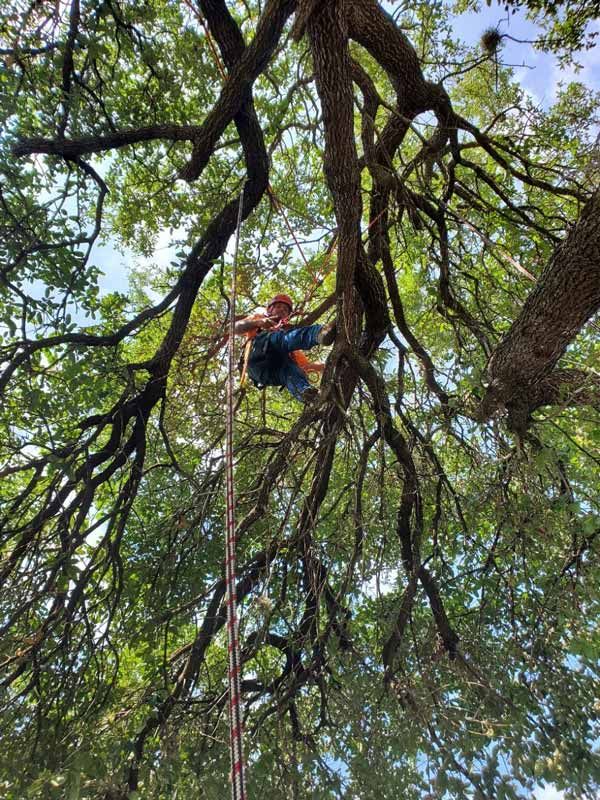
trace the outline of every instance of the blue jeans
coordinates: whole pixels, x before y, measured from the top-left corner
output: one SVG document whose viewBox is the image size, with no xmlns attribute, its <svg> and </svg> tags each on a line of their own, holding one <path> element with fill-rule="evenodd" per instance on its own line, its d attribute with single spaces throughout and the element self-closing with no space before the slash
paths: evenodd
<svg viewBox="0 0 600 800">
<path fill-rule="evenodd" d="M 316 324 L 310 326 L 294 328 L 288 330 L 264 331 L 259 333 L 254 340 L 248 364 L 248 372 L 252 380 L 259 386 L 285 386 L 295 399 L 301 400 L 303 392 L 311 386 L 305 372 L 292 360 L 289 354 L 296 350 L 308 350 L 317 345 L 317 336 L 323 326 Z"/>
</svg>

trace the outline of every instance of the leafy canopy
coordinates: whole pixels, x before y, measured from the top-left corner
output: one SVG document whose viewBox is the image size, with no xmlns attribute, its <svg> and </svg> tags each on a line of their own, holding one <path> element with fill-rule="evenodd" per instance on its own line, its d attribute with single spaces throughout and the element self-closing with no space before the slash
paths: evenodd
<svg viewBox="0 0 600 800">
<path fill-rule="evenodd" d="M 229 789 L 224 598 L 224 330 L 229 307 L 231 244 L 241 191 L 244 211 L 237 287 L 239 313 L 249 313 L 279 290 L 296 298 L 299 321 L 338 321 L 338 339 L 328 359 L 319 402 L 305 409 L 277 388 L 239 390 L 236 399 L 236 464 L 243 691 L 250 796 L 281 798 L 518 798 L 549 781 L 573 798 L 594 797 L 598 789 L 599 540 L 597 326 L 598 290 L 583 265 L 599 263 L 596 217 L 598 94 L 579 82 L 562 88 L 553 106 L 543 110 L 519 86 L 500 54 L 464 47 L 452 29 L 452 5 L 349 0 L 318 6 L 286 0 L 27 3 L 13 0 L 6 7 L 0 29 L 2 125 L 0 332 L 0 456 L 1 796 L 8 798 L 221 798 Z M 531 12 L 552 11 L 556 37 L 544 46 L 579 47 L 591 7 L 530 2 Z M 103 271 L 120 289 L 103 292 Z"/>
</svg>

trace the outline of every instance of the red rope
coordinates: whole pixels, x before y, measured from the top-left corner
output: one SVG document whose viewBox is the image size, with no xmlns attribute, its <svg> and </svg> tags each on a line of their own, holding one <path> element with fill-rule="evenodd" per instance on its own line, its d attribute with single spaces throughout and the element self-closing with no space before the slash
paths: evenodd
<svg viewBox="0 0 600 800">
<path fill-rule="evenodd" d="M 268 192 L 274 204 L 276 209 L 282 216 L 287 227 L 306 266 L 308 266 L 309 262 L 306 257 L 292 227 L 289 222 L 283 206 L 270 185 L 268 187 Z"/>
<path fill-rule="evenodd" d="M 228 671 L 232 800 L 246 800 L 246 794 L 243 749 L 243 719 L 241 703 L 241 654 L 238 633 L 236 581 L 236 540 L 234 467 L 233 445 L 234 423 L 235 353 L 235 318 L 237 263 L 244 193 L 243 188 L 240 195 L 232 273 L 229 327 L 227 388 L 226 407 L 226 555 L 225 562 L 228 651 Z"/>
<path fill-rule="evenodd" d="M 227 76 L 224 67 L 214 43 L 209 29 L 202 15 L 198 11 L 190 0 L 184 0 L 185 3 L 196 17 L 204 30 L 206 38 L 213 56 L 213 59 L 223 80 L 227 80 Z"/>
<path fill-rule="evenodd" d="M 331 270 L 331 264 L 337 238 L 337 234 L 335 234 L 326 253 L 323 265 L 320 269 L 312 275 L 313 279 L 313 283 L 309 288 L 302 302 L 294 314 L 298 316 L 302 314 L 314 295 L 316 291 L 321 285 Z M 372 226 L 376 224 L 387 210 L 387 206 L 372 220 L 369 223 L 365 232 L 366 233 L 370 230 Z"/>
<path fill-rule="evenodd" d="M 228 343 L 228 366 L 226 400 L 226 546 L 225 567 L 228 657 L 229 721 L 231 773 L 231 800 L 247 800 L 243 749 L 243 719 L 241 697 L 241 653 L 238 630 L 236 576 L 236 543 L 234 464 L 233 449 L 234 427 L 234 397 L 236 364 L 235 357 L 235 339 L 237 263 L 242 216 L 244 191 L 242 186 L 239 202 L 232 273 Z M 183 0 L 195 15 L 202 26 L 215 63 L 223 80 L 227 80 L 227 75 L 214 43 L 209 29 L 203 17 L 189 0 Z M 212 353 L 217 352 L 228 338 L 224 336 Z"/>
</svg>

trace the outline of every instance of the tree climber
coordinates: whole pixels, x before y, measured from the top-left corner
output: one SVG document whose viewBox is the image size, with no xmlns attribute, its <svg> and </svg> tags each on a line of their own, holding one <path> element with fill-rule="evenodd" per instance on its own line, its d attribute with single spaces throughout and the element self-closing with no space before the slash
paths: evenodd
<svg viewBox="0 0 600 800">
<path fill-rule="evenodd" d="M 333 343 L 336 333 L 335 322 L 327 325 L 291 326 L 288 321 L 293 309 L 293 302 L 289 296 L 277 293 L 270 301 L 266 308 L 266 313 L 256 313 L 236 322 L 235 329 L 236 334 L 246 334 L 247 340 L 244 356 L 244 364 L 252 381 L 258 386 L 285 386 L 295 399 L 307 403 L 313 401 L 318 395 L 318 390 L 310 385 L 307 372 L 323 372 L 324 364 L 311 364 L 301 351 L 310 349 L 319 345 L 329 345 Z"/>
</svg>

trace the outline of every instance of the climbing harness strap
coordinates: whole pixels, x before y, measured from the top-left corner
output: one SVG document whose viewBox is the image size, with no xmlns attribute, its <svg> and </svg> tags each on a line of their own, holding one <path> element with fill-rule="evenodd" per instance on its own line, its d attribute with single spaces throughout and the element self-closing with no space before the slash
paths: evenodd
<svg viewBox="0 0 600 800">
<path fill-rule="evenodd" d="M 251 349 L 252 351 L 253 342 L 252 338 L 248 338 L 245 343 L 244 346 L 242 358 L 242 362 L 240 380 L 240 385 L 241 389 L 246 388 L 248 380 L 248 367 L 250 355 Z"/>
<path fill-rule="evenodd" d="M 226 398 L 226 556 L 225 560 L 228 655 L 229 716 L 230 730 L 231 780 L 232 800 L 247 800 L 243 752 L 243 722 L 241 700 L 241 655 L 238 634 L 236 583 L 236 541 L 234 473 L 233 450 L 234 416 L 235 340 L 235 318 L 237 263 L 242 216 L 244 189 L 241 189 L 237 220 L 235 247 L 232 270 L 229 324 L 227 387 Z"/>
</svg>

